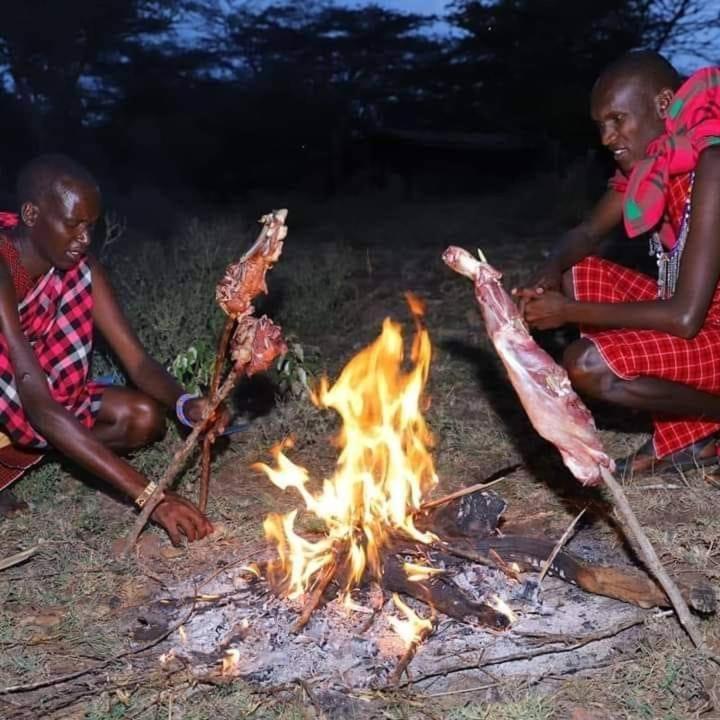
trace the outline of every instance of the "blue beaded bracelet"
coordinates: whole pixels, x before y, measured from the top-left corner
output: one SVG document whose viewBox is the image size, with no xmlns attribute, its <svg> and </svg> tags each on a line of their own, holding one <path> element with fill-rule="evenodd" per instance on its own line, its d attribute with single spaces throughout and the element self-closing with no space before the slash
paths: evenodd
<svg viewBox="0 0 720 720">
<path fill-rule="evenodd" d="M 175 409 L 178 420 L 184 425 L 188 427 L 193 427 L 194 423 L 189 420 L 185 414 L 184 409 L 185 405 L 188 400 L 200 398 L 200 395 L 188 393 L 184 393 L 177 400 Z"/>
</svg>

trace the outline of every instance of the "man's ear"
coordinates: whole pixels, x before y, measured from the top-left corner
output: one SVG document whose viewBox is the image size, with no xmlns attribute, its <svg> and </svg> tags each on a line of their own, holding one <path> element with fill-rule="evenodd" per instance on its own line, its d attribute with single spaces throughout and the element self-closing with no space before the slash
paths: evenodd
<svg viewBox="0 0 720 720">
<path fill-rule="evenodd" d="M 669 88 L 664 88 L 655 96 L 654 101 L 655 107 L 659 118 L 663 120 L 667 118 L 669 110 L 674 98 L 674 92 Z"/>
<path fill-rule="evenodd" d="M 23 203 L 20 209 L 20 216 L 23 224 L 29 227 L 33 227 L 36 223 L 39 216 L 39 210 L 38 206 L 28 201 L 28 202 Z"/>
</svg>

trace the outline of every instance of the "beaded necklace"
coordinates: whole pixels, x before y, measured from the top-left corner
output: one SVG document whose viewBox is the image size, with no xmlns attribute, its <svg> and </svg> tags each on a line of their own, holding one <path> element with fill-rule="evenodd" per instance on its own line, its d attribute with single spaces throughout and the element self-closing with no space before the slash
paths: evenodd
<svg viewBox="0 0 720 720">
<path fill-rule="evenodd" d="M 687 198 L 684 209 L 676 244 L 671 250 L 666 251 L 660 239 L 659 233 L 655 232 L 649 239 L 649 255 L 656 257 L 658 269 L 658 287 L 657 298 L 665 300 L 671 298 L 674 294 L 678 277 L 681 257 L 689 230 L 689 223 L 694 173 L 692 173 L 690 179 Z"/>
</svg>

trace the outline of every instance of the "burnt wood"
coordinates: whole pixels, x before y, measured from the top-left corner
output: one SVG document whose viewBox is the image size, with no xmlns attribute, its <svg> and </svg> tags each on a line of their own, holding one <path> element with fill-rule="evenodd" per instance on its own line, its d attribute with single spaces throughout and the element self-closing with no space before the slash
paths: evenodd
<svg viewBox="0 0 720 720">
<path fill-rule="evenodd" d="M 384 562 L 382 584 L 385 589 L 413 597 L 427 604 L 448 616 L 463 622 L 474 622 L 496 630 L 503 630 L 509 627 L 509 618 L 485 603 L 477 603 L 449 578 L 445 575 L 434 575 L 426 580 L 418 581 L 410 581 L 403 566 L 403 559 L 395 554 L 386 556 Z"/>
</svg>

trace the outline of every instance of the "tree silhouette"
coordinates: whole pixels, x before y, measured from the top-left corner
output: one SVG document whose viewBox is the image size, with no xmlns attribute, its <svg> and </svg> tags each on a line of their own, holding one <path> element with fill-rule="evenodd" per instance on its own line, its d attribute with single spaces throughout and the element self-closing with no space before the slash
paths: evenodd
<svg viewBox="0 0 720 720">
<path fill-rule="evenodd" d="M 0 26 L 0 95 L 6 139 L 3 171 L 41 149 L 62 149 L 107 169 L 116 178 L 132 181 L 140 169 L 147 181 L 230 189 L 265 182 L 307 183 L 308 175 L 326 178 L 329 187 L 336 185 L 356 141 L 382 128 L 442 131 L 504 131 L 560 140 L 575 148 L 584 147 L 592 130 L 587 118 L 588 91 L 601 67 L 628 48 L 647 47 L 675 53 L 692 47 L 710 56 L 719 13 L 702 0 L 606 0 L 601 3 L 581 3 L 576 0 L 455 0 L 446 19 L 455 32 L 447 37 L 430 34 L 432 18 L 388 9 L 376 4 L 349 8 L 319 0 L 267 3 L 248 0 L 74 0 L 63 2 L 27 0 L 5 5 Z"/>
</svg>

